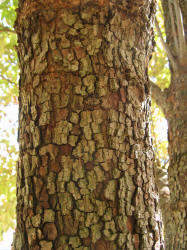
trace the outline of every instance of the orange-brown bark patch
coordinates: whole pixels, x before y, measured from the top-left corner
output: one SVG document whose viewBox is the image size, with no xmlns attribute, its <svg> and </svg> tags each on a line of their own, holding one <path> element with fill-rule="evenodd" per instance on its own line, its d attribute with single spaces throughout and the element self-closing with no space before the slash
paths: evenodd
<svg viewBox="0 0 187 250">
<path fill-rule="evenodd" d="M 120 93 L 122 102 L 125 103 L 126 101 L 126 95 L 125 90 L 122 86 L 122 88 L 120 88 Z"/>
<path fill-rule="evenodd" d="M 95 249 L 100 250 L 110 250 L 111 249 L 110 245 L 111 244 L 107 242 L 102 238 L 98 240 L 95 245 Z"/>
<path fill-rule="evenodd" d="M 39 250 L 41 248 L 37 245 L 35 245 L 35 246 L 30 249 L 32 250 Z"/>
<path fill-rule="evenodd" d="M 46 236 L 48 240 L 55 240 L 57 236 L 57 231 L 56 227 L 54 223 L 47 223 L 44 225 L 43 232 L 45 236 Z"/>
<path fill-rule="evenodd" d="M 68 54 L 72 51 L 69 49 L 62 49 L 61 52 L 63 56 L 63 57 L 67 59 Z"/>
<path fill-rule="evenodd" d="M 42 166 L 46 167 L 48 163 L 48 156 L 46 155 L 44 156 L 42 156 Z"/>
<path fill-rule="evenodd" d="M 111 107 L 116 108 L 114 109 L 118 109 L 119 99 L 119 97 L 117 93 L 114 93 L 110 95 L 110 101 Z"/>
<path fill-rule="evenodd" d="M 39 199 L 39 194 L 43 185 L 43 181 L 41 179 L 37 179 L 35 182 L 35 191 L 37 199 Z"/>
<path fill-rule="evenodd" d="M 134 228 L 134 218 L 132 216 L 128 216 L 127 221 L 127 229 L 130 230 L 128 231 L 132 233 Z"/>
<path fill-rule="evenodd" d="M 71 215 L 67 215 L 63 217 L 64 226 L 64 230 L 65 234 L 70 235 L 76 235 L 77 233 L 79 222 L 79 221 L 74 219 Z"/>
<path fill-rule="evenodd" d="M 48 209 L 49 207 L 49 205 L 47 201 L 40 201 L 40 207 L 45 208 L 43 209 Z"/>
<path fill-rule="evenodd" d="M 104 7 L 108 5 L 109 4 L 109 0 L 97 0 L 99 5 Z"/>
<path fill-rule="evenodd" d="M 115 208 L 115 205 L 112 210 L 113 214 L 113 216 L 117 216 L 118 211 L 117 210 L 117 204 Z"/>
<path fill-rule="evenodd" d="M 105 66 L 103 65 L 99 65 L 99 68 L 100 72 L 99 73 L 103 72 L 102 73 L 103 75 L 107 75 L 107 70 Z"/>
<path fill-rule="evenodd" d="M 40 176 L 45 177 L 47 172 L 47 169 L 44 167 L 40 167 L 39 172 Z"/>
<path fill-rule="evenodd" d="M 61 147 L 61 151 L 62 155 L 66 155 L 67 156 L 71 154 L 72 148 L 69 144 L 67 144 L 62 146 Z"/>
<path fill-rule="evenodd" d="M 68 77 L 68 85 L 71 85 L 69 86 L 74 85 L 76 86 L 81 83 L 81 79 L 77 74 L 76 76 L 76 72 L 75 75 L 69 74 Z"/>
<path fill-rule="evenodd" d="M 108 96 L 103 98 L 103 101 L 102 106 L 107 109 L 111 108 L 118 109 L 119 99 L 119 97 L 117 93 L 112 93 L 112 94 Z"/>
<path fill-rule="evenodd" d="M 78 125 L 74 125 L 76 126 L 73 126 L 72 134 L 75 135 L 79 135 L 80 133 L 80 126 Z"/>
<path fill-rule="evenodd" d="M 81 47 L 75 47 L 74 50 L 76 54 L 76 56 L 78 60 L 86 56 L 85 49 Z"/>
<path fill-rule="evenodd" d="M 103 65 L 105 64 L 105 62 L 102 54 L 99 54 L 98 59 L 99 59 L 99 63 Z"/>
<path fill-rule="evenodd" d="M 48 196 L 47 191 L 45 186 L 44 186 L 40 194 L 40 199 L 39 197 L 40 201 L 48 201 Z"/>
<path fill-rule="evenodd" d="M 61 109 L 60 111 L 59 109 L 58 116 L 58 120 L 66 120 L 68 115 L 68 110 L 66 109 Z"/>
<path fill-rule="evenodd" d="M 139 243 L 140 243 L 139 239 L 139 235 L 137 234 L 134 235 L 134 239 L 135 249 L 138 250 L 139 248 Z"/>
<path fill-rule="evenodd" d="M 49 79 L 53 80 L 51 79 L 57 79 L 59 76 L 59 74 L 55 72 L 49 72 L 45 75 L 41 75 L 40 78 L 41 76 L 41 81 L 44 81 L 45 82 L 49 80 Z"/>
<path fill-rule="evenodd" d="M 29 217 L 32 217 L 34 214 L 32 209 L 30 208 L 28 208 L 27 212 Z"/>
<path fill-rule="evenodd" d="M 63 0 L 65 1 L 60 1 L 60 5 L 64 5 L 62 7 L 66 8 L 70 8 L 75 7 L 80 5 L 81 0 Z"/>
<path fill-rule="evenodd" d="M 61 74 L 59 76 L 60 79 L 63 84 L 62 83 L 61 90 L 63 94 L 64 92 L 68 87 L 69 85 L 69 81 L 70 75 L 64 72 L 61 72 Z"/>
<path fill-rule="evenodd" d="M 28 134 L 26 132 L 24 135 L 24 140 L 27 146 L 30 142 L 30 138 Z"/>
<path fill-rule="evenodd" d="M 86 165 L 86 169 L 88 170 L 92 170 L 94 167 L 93 162 L 87 162 Z"/>
<path fill-rule="evenodd" d="M 116 73 L 114 69 L 110 69 L 109 74 L 110 79 L 111 78 L 115 78 L 116 76 L 115 77 Z"/>
<path fill-rule="evenodd" d="M 86 246 L 90 246 L 91 242 L 91 238 L 87 237 L 88 238 L 84 238 L 83 241 L 83 245 Z"/>
<path fill-rule="evenodd" d="M 50 168 L 53 172 L 58 173 L 60 170 L 59 164 L 57 162 L 53 161 L 52 161 L 50 165 Z"/>
</svg>

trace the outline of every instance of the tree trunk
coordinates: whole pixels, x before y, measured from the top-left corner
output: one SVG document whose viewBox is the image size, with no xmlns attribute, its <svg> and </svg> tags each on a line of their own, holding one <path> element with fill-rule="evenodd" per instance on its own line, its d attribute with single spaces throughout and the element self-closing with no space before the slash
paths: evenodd
<svg viewBox="0 0 187 250">
<path fill-rule="evenodd" d="M 161 205 L 162 210 L 165 231 L 166 247 L 169 250 L 181 249 L 186 249 L 187 243 L 186 235 L 187 229 L 187 221 L 186 217 L 187 211 L 186 212 L 187 206 L 187 179 L 186 181 L 187 171 L 187 122 L 186 98 L 187 94 L 187 76 L 185 73 L 181 74 L 172 73 L 172 78 L 170 88 L 161 93 L 162 97 L 165 92 L 165 101 L 160 103 L 161 108 L 163 108 L 165 116 L 168 122 L 168 151 L 169 157 L 168 178 L 170 194 L 169 201 L 168 203 L 168 195 L 165 199 L 165 203 Z M 153 98 L 156 94 L 159 99 L 159 95 L 158 91 L 154 91 Z M 159 103 L 158 99 L 157 101 L 158 105 Z"/>
<path fill-rule="evenodd" d="M 187 220 L 186 216 L 187 208 L 187 110 L 186 106 L 187 90 L 187 74 L 182 74 L 177 76 L 172 77 L 172 81 L 177 81 L 171 85 L 177 86 L 173 91 L 173 95 L 171 94 L 168 99 L 172 107 L 171 113 L 168 113 L 167 120 L 168 118 L 168 150 L 170 161 L 168 172 L 168 178 L 169 182 L 171 205 L 170 203 L 171 216 L 169 216 L 168 224 L 169 226 L 168 228 L 166 227 L 168 238 L 168 249 L 172 250 L 179 249 L 186 249 L 187 245 Z"/>
<path fill-rule="evenodd" d="M 187 177 L 186 179 L 187 173 L 187 112 L 186 108 L 187 88 L 187 75 L 185 72 L 181 73 L 177 72 L 173 73 L 171 70 L 171 82 L 170 87 L 163 92 L 157 87 L 153 85 L 152 92 L 152 96 L 163 110 L 168 123 L 168 151 L 169 157 L 168 178 L 170 195 L 168 196 L 167 190 L 160 190 L 162 201 L 164 198 L 164 203 L 161 204 L 165 231 L 166 248 L 169 250 L 181 249 L 186 249 L 187 243 L 187 238 L 186 234 L 187 230 L 187 220 L 186 216 L 187 212 Z"/>
<path fill-rule="evenodd" d="M 13 249 L 24 250 L 100 249 L 162 249 L 163 245 L 161 217 L 158 207 L 158 197 L 155 188 L 153 172 L 153 154 L 150 141 L 149 126 L 149 114 L 150 104 L 149 87 L 147 75 L 147 67 L 152 48 L 152 25 L 155 7 L 153 1 L 129 1 L 131 2 L 102 0 L 94 1 L 85 0 L 47 1 L 20 1 L 16 26 L 18 37 L 18 52 L 20 63 L 20 88 L 19 135 L 20 153 L 17 171 L 17 227 L 13 245 Z"/>
<path fill-rule="evenodd" d="M 175 45 L 174 37 L 172 32 L 171 17 L 169 12 L 168 1 L 163 0 L 162 4 L 164 12 L 165 29 L 166 31 L 167 45 L 173 56 L 177 64 L 177 69 L 173 70 L 172 64 L 170 64 L 171 78 L 170 87 L 162 92 L 157 86 L 153 85 L 152 91 L 152 95 L 156 102 L 162 109 L 168 122 L 168 149 L 170 164 L 169 162 L 168 174 L 168 178 L 170 193 L 170 201 L 168 205 L 163 206 L 163 212 L 165 225 L 164 226 L 165 230 L 166 248 L 169 250 L 181 250 L 187 248 L 187 220 L 186 216 L 187 212 L 187 149 L 187 105 L 186 101 L 187 97 L 187 51 L 181 56 Z M 187 40 L 187 1 L 182 1 L 180 1 L 182 16 L 183 14 L 183 23 L 186 42 Z M 177 27 L 175 19 L 175 28 Z M 174 20 L 176 17 L 174 13 Z M 177 37 L 179 43 L 179 37 Z"/>
</svg>

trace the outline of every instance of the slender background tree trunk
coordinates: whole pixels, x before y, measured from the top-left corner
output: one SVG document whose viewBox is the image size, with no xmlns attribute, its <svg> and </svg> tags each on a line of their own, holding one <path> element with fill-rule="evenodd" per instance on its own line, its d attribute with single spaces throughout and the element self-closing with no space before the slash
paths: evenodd
<svg viewBox="0 0 187 250">
<path fill-rule="evenodd" d="M 181 1 L 173 0 L 175 1 L 163 0 L 162 3 L 164 14 L 165 27 L 168 49 L 171 55 L 168 54 L 170 64 L 171 78 L 170 86 L 162 92 L 157 86 L 153 85 L 152 88 L 152 95 L 156 102 L 162 109 L 168 122 L 168 150 L 170 162 L 169 161 L 168 176 L 170 195 L 170 201 L 169 206 L 163 206 L 163 213 L 165 216 L 165 226 L 166 246 L 168 250 L 175 250 L 186 249 L 187 245 L 187 220 L 186 216 L 187 212 L 187 101 L 187 46 L 186 48 L 187 40 L 187 1 Z M 181 27 L 177 20 L 177 17 L 182 17 Z M 172 18 L 175 25 L 172 28 Z M 176 3 L 179 3 L 178 7 L 176 9 Z M 179 32 L 183 28 L 183 34 Z M 174 36 L 174 31 L 176 32 L 176 36 Z"/>
<path fill-rule="evenodd" d="M 147 68 L 152 48 L 152 26 L 155 8 L 154 1 L 81 1 L 77 0 L 67 1 L 20 1 L 16 26 L 18 37 L 18 51 L 21 72 L 20 77 L 20 91 L 19 134 L 20 154 L 17 172 L 17 226 L 14 243 L 14 250 L 39 249 L 45 250 L 80 249 L 162 249 L 163 244 L 161 219 L 158 207 L 158 197 L 155 188 L 152 163 L 153 155 L 149 131 L 149 119 L 150 101 Z"/>
</svg>

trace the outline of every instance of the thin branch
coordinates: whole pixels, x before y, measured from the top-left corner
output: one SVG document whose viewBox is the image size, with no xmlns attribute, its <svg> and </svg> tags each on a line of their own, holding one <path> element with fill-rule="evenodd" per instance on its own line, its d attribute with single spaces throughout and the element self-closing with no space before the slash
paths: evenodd
<svg viewBox="0 0 187 250">
<path fill-rule="evenodd" d="M 16 85 L 16 83 L 2 75 L 3 74 L 0 74 L 0 78 L 1 78 L 9 83 L 14 84 L 12 85 Z"/>
<path fill-rule="evenodd" d="M 185 39 L 184 27 L 183 26 L 181 10 L 179 4 L 178 0 L 173 0 L 175 9 L 175 11 L 177 22 L 178 37 L 179 41 L 179 57 L 181 61 L 186 55 L 186 51 L 187 47 Z"/>
<path fill-rule="evenodd" d="M 166 89 L 163 91 L 155 84 L 149 79 L 149 81 L 151 88 L 151 95 L 152 97 L 160 108 L 162 109 L 165 115 L 166 115 L 165 112 L 166 111 L 168 106 L 167 99 L 167 93 L 166 93 L 168 89 Z"/>
<path fill-rule="evenodd" d="M 0 32 L 7 32 L 16 34 L 15 30 L 13 30 L 8 27 L 1 24 L 0 25 Z"/>
<path fill-rule="evenodd" d="M 155 19 L 155 21 L 156 29 L 161 40 L 161 42 L 163 46 L 163 47 L 165 50 L 169 60 L 170 60 L 172 66 L 174 71 L 177 71 L 178 67 L 178 66 L 175 59 L 174 58 L 169 48 L 165 42 L 162 35 L 157 19 Z"/>
<path fill-rule="evenodd" d="M 169 7 L 169 11 L 170 15 L 171 23 L 172 30 L 174 42 L 177 54 L 179 54 L 179 46 L 178 42 L 179 44 L 177 37 L 176 29 L 174 20 L 174 16 L 171 2 L 170 0 L 168 2 Z"/>
</svg>

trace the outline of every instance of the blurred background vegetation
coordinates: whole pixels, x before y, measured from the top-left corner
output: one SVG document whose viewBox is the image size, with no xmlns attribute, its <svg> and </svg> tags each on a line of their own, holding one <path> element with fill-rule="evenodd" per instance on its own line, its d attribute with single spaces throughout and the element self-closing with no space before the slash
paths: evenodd
<svg viewBox="0 0 187 250">
<path fill-rule="evenodd" d="M 18 85 L 19 69 L 17 56 L 15 48 L 17 38 L 13 27 L 16 16 L 16 12 L 15 12 L 18 2 L 17 0 L 6 0 L 4 1 L 0 0 L 0 238 L 2 241 L 2 234 L 10 228 L 15 228 L 15 217 L 16 195 L 16 163 L 18 152 L 18 148 L 16 140 L 17 134 L 17 115 L 16 115 L 18 108 Z"/>
<path fill-rule="evenodd" d="M 17 133 L 18 121 L 17 123 L 18 103 L 18 89 L 19 69 L 16 51 L 16 35 L 14 29 L 14 23 L 16 16 L 16 11 L 18 0 L 0 0 L 0 212 L 0 240 L 2 240 L 3 231 L 4 233 L 10 228 L 14 229 L 15 227 L 16 186 L 16 163 L 18 156 Z M 151 118 L 153 141 L 153 145 L 155 152 L 155 167 L 163 168 L 166 169 L 168 161 L 167 146 L 167 123 L 162 112 L 155 103 L 156 102 L 152 101 L 152 109 Z M 149 78 L 162 89 L 168 87 L 170 80 L 170 74 L 167 57 L 163 50 L 156 31 L 155 32 L 155 37 L 156 45 L 150 65 L 149 70 Z M 158 21 L 164 37 L 164 25 L 161 6 L 159 2 L 157 14 Z"/>
</svg>

